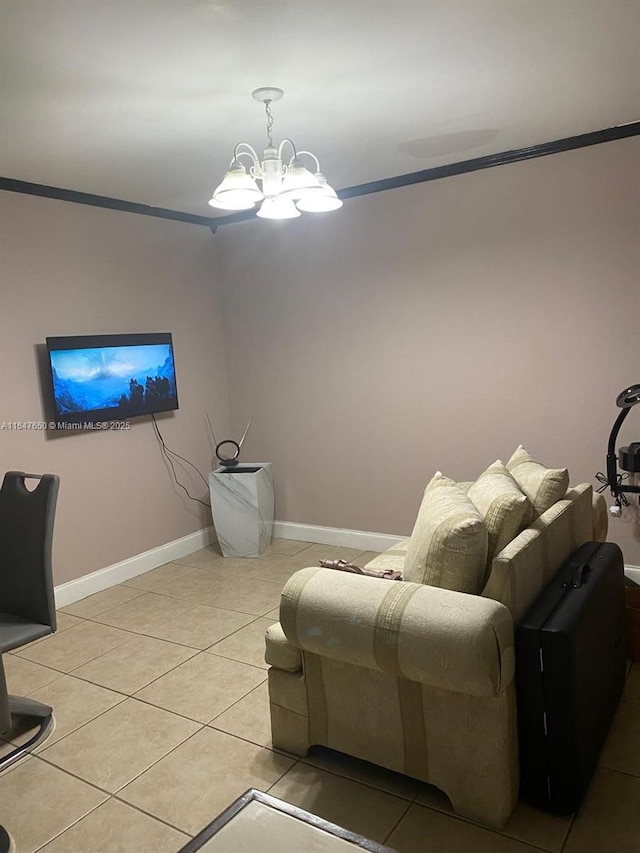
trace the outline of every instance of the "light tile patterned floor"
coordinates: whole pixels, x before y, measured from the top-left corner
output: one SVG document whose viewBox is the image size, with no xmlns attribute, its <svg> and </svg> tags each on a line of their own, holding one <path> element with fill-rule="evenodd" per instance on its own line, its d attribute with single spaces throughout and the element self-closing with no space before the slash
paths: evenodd
<svg viewBox="0 0 640 853">
<path fill-rule="evenodd" d="M 246 788 L 258 788 L 405 853 L 536 853 L 610 853 L 636 853 L 640 848 L 640 663 L 630 669 L 625 694 L 585 802 L 576 818 L 555 817 L 521 804 L 500 834 L 454 816 L 445 795 L 416 781 L 331 751 L 316 749 L 302 761 L 271 748 L 263 632 L 276 618 L 281 586 L 296 569 L 338 556 L 364 564 L 372 553 L 276 539 L 261 560 L 224 560 L 215 548 L 206 548 L 65 608 L 59 614 L 58 632 L 3 658 L 11 692 L 52 703 L 56 717 L 56 732 L 32 755 L 0 775 L 0 821 L 15 837 L 18 853 L 174 853 Z M 16 743 L 30 735 L 16 730 L 12 735 Z M 0 740 L 0 754 L 10 748 Z"/>
</svg>

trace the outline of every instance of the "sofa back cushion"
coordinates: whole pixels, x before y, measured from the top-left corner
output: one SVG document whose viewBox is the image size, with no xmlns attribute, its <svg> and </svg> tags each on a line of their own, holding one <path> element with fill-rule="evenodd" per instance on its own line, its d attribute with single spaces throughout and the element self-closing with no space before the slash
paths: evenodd
<svg viewBox="0 0 640 853">
<path fill-rule="evenodd" d="M 466 493 L 452 480 L 437 472 L 426 488 L 422 502 L 407 550 L 404 569 L 404 580 L 464 592 L 476 594 L 481 590 L 485 571 L 488 545 L 487 527 L 480 513 Z"/>
<path fill-rule="evenodd" d="M 533 506 L 536 517 L 547 511 L 551 506 L 564 497 L 569 484 L 569 476 L 566 468 L 556 469 L 548 469 L 536 460 L 520 445 L 508 461 L 506 467 L 513 476 L 521 490 L 530 500 Z"/>
<path fill-rule="evenodd" d="M 581 484 L 567 491 L 563 499 L 555 503 L 542 515 L 534 521 L 494 557 L 490 574 L 482 595 L 503 603 L 510 611 L 516 625 L 545 586 L 574 551 L 584 543 L 592 540 L 594 531 L 593 524 L 592 489 L 589 484 Z"/>
<path fill-rule="evenodd" d="M 498 553 L 524 529 L 533 517 L 533 507 L 529 499 L 521 490 L 515 480 L 500 459 L 489 466 L 469 488 L 467 494 L 484 518 L 488 533 L 487 575 L 494 557 Z"/>
</svg>

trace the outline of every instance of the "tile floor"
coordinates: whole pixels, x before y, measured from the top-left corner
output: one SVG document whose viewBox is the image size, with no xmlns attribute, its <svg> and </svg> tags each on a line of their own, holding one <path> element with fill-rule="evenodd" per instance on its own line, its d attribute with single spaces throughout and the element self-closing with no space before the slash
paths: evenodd
<svg viewBox="0 0 640 853">
<path fill-rule="evenodd" d="M 14 835 L 18 853 L 173 853 L 248 787 L 261 789 L 404 853 L 535 853 L 536 849 L 550 853 L 637 853 L 640 849 L 640 663 L 630 668 L 626 691 L 585 802 L 576 818 L 553 817 L 521 803 L 504 831 L 497 833 L 453 816 L 446 797 L 427 785 L 327 750 L 316 749 L 304 760 L 273 750 L 270 741 L 266 667 L 263 656 L 265 628 L 276 619 L 281 586 L 293 572 L 324 557 L 344 557 L 363 564 L 374 554 L 278 539 L 260 560 L 226 560 L 211 546 L 60 610 L 58 633 L 3 657 L 10 691 L 48 702 L 55 708 L 56 730 L 37 752 L 0 774 L 0 822 Z M 17 731 L 10 736 L 17 742 L 29 734 Z M 9 747 L 0 740 L 0 754 Z"/>
</svg>

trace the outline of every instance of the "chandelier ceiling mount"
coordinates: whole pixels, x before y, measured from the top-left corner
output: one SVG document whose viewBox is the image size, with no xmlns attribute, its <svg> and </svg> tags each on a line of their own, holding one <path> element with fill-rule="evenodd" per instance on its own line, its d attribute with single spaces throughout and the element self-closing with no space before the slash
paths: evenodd
<svg viewBox="0 0 640 853">
<path fill-rule="evenodd" d="M 275 102 L 280 100 L 284 97 L 284 92 L 282 89 L 275 87 L 261 87 L 254 90 L 251 94 L 254 100 L 265 104 L 269 102 Z"/>
</svg>

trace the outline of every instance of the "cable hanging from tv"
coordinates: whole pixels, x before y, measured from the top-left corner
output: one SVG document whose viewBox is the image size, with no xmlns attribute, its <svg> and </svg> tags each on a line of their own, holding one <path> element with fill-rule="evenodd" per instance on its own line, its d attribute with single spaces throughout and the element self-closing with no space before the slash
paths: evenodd
<svg viewBox="0 0 640 853">
<path fill-rule="evenodd" d="M 208 483 L 201 471 L 190 461 L 168 448 L 161 434 L 154 414 L 151 414 L 153 425 L 163 454 L 169 465 L 172 472 L 174 481 L 178 487 L 182 489 L 190 500 L 197 502 L 210 509 L 211 505 L 205 501 L 193 496 L 183 484 L 179 482 L 175 468 L 173 457 L 184 462 L 193 468 L 201 478 L 208 490 Z"/>
</svg>

